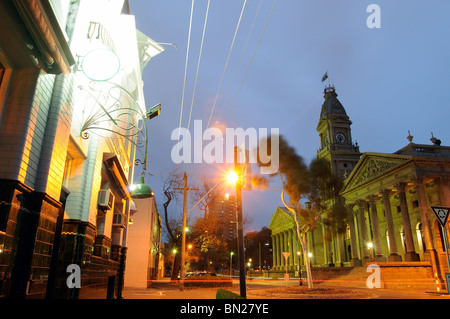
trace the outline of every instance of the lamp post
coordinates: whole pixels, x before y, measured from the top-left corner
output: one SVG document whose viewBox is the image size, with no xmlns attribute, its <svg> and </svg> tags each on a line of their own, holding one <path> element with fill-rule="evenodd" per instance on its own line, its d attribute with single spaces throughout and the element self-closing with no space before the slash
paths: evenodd
<svg viewBox="0 0 450 319">
<path fill-rule="evenodd" d="M 172 272 L 175 270 L 175 262 L 177 251 L 177 250 L 175 247 L 172 251 L 172 252 L 174 255 L 173 267 Z"/>
<path fill-rule="evenodd" d="M 370 252 L 370 261 L 373 262 L 373 246 L 372 242 L 369 242 L 367 245 Z"/>
<path fill-rule="evenodd" d="M 239 148 L 235 145 L 234 150 L 235 173 L 237 177 L 236 186 L 236 205 L 238 233 L 238 248 L 239 266 L 240 288 L 240 295 L 242 298 L 246 298 L 245 269 L 244 243 L 243 240 L 243 228 L 242 205 L 242 199 L 241 195 L 242 187 L 241 168 L 238 162 L 238 152 Z"/>
<path fill-rule="evenodd" d="M 232 276 L 232 257 L 234 254 L 235 253 L 231 251 L 230 254 L 230 279 Z"/>
</svg>

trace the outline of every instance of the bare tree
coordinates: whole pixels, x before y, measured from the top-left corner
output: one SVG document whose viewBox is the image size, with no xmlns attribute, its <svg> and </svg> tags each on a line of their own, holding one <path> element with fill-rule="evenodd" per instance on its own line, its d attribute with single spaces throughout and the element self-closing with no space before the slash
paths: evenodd
<svg viewBox="0 0 450 319">
<path fill-rule="evenodd" d="M 163 188 L 163 192 L 166 199 L 163 205 L 164 211 L 164 218 L 166 229 L 168 235 L 169 243 L 176 247 L 181 247 L 181 218 L 169 218 L 169 206 L 172 202 L 180 199 L 181 195 L 180 191 L 175 189 L 182 187 L 183 183 L 183 178 L 181 173 L 175 169 L 172 170 L 164 181 Z M 178 277 L 179 270 L 181 263 L 181 257 L 179 253 L 176 253 L 174 259 L 174 263 L 171 278 L 172 280 L 176 280 Z"/>
<path fill-rule="evenodd" d="M 198 191 L 195 191 L 193 198 L 194 203 L 197 203 L 198 207 L 203 213 L 206 220 L 212 213 L 214 208 L 214 204 L 217 199 L 222 195 L 223 187 L 221 186 L 219 181 L 212 179 L 207 178 L 203 176 L 200 182 L 200 186 L 198 187 Z"/>
</svg>

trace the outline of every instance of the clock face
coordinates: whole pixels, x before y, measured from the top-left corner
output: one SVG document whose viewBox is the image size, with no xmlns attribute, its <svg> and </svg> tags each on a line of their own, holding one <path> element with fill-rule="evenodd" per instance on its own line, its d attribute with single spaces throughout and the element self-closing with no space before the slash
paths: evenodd
<svg viewBox="0 0 450 319">
<path fill-rule="evenodd" d="M 340 132 L 338 132 L 335 137 L 336 138 L 336 142 L 340 143 L 341 144 L 345 142 L 346 138 L 344 134 Z"/>
</svg>

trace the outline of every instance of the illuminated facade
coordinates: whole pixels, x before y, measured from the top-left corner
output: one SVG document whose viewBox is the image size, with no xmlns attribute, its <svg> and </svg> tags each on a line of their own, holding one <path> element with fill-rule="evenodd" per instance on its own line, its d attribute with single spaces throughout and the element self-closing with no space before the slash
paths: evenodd
<svg viewBox="0 0 450 319">
<path fill-rule="evenodd" d="M 151 286 L 153 280 L 159 280 L 163 275 L 164 265 L 163 248 L 161 245 L 161 230 L 162 224 L 161 217 L 158 213 L 155 197 L 152 198 L 136 199 L 134 201 L 136 208 L 131 210 L 131 222 L 128 228 L 127 240 L 128 244 L 127 255 L 127 266 L 125 270 L 125 287 L 142 288 L 147 288 Z"/>
<path fill-rule="evenodd" d="M 414 144 L 412 135 L 408 135 L 409 144 L 394 153 L 360 153 L 357 145 L 352 142 L 350 131 L 351 122 L 337 96 L 334 87 L 326 87 L 324 94 L 325 101 L 323 105 L 317 130 L 320 137 L 321 147 L 317 154 L 318 158 L 325 158 L 329 161 L 332 172 L 344 179 L 344 185 L 338 200 L 342 200 L 347 209 L 346 228 L 339 231 L 334 227 L 327 228 L 321 222 L 307 235 L 308 245 L 312 265 L 318 267 L 340 266 L 351 267 L 363 266 L 372 260 L 376 262 L 382 267 L 401 267 L 408 268 L 407 272 L 413 279 L 414 269 L 425 268 L 430 283 L 435 281 L 435 277 L 443 283 L 448 270 L 445 253 L 442 230 L 430 206 L 450 206 L 450 147 L 441 145 L 441 141 L 432 136 L 430 144 Z M 272 231 L 274 271 L 295 271 L 299 263 L 303 266 L 303 261 L 295 256 L 296 250 L 300 249 L 293 219 L 284 208 L 278 207 L 275 212 L 269 227 Z M 283 256 L 282 252 L 290 252 L 287 262 Z"/>
<path fill-rule="evenodd" d="M 129 187 L 133 180 L 135 162 L 144 160 L 135 154 L 148 141 L 139 135 L 146 130 L 144 114 L 146 110 L 143 92 L 142 71 L 150 58 L 162 52 L 163 48 L 136 29 L 134 17 L 129 13 L 127 0 L 47 0 L 23 1 L 7 0 L 0 3 L 0 28 L 9 32 L 1 32 L 0 39 L 0 276 L 0 298 L 112 298 L 121 296 L 127 241 L 127 232 L 131 201 Z M 68 288 L 66 267 L 72 263 L 81 267 L 81 288 Z"/>
</svg>

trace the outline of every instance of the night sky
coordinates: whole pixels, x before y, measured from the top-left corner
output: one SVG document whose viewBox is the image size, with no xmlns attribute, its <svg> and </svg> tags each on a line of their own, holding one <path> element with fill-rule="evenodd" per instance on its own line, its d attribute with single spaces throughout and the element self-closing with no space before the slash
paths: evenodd
<svg viewBox="0 0 450 319">
<path fill-rule="evenodd" d="M 192 0 L 130 0 L 130 11 L 136 18 L 137 28 L 156 42 L 177 44 L 177 48 L 164 44 L 165 51 L 152 59 L 144 70 L 144 91 L 147 108 L 159 103 L 163 104 L 161 114 L 149 122 L 149 167 L 146 182 L 154 188 L 159 209 L 163 213 L 162 179 L 176 166 L 171 159 L 171 151 L 177 141 L 171 140 L 172 131 L 179 127 L 181 106 L 183 102 L 182 127 L 187 128 L 192 104 L 190 128 L 192 134 L 194 120 L 202 120 L 205 129 L 214 106 L 212 122 L 231 128 L 277 128 L 308 164 L 315 156 L 321 144 L 316 130 L 323 101 L 323 90 L 328 80 L 322 83 L 321 79 L 326 70 L 352 122 L 352 139 L 358 143 L 361 152 L 393 153 L 409 143 L 406 138 L 410 130 L 415 143 L 430 144 L 431 132 L 446 145 L 450 145 L 448 91 L 448 72 L 450 68 L 450 40 L 448 36 L 450 2 L 445 0 L 422 1 L 384 0 L 372 1 L 350 0 L 278 0 L 262 37 L 261 36 L 274 4 L 274 0 L 247 0 L 231 54 L 230 49 L 245 0 L 211 0 L 193 103 L 192 101 L 208 0 L 195 0 L 185 85 L 183 90 Z M 281 206 L 279 182 L 273 180 L 273 190 L 243 192 L 243 211 L 252 221 L 244 231 L 254 231 L 268 226 L 277 206 Z M 203 164 L 178 164 L 179 169 L 187 172 L 192 187 L 203 174 L 211 178 L 218 178 L 226 165 Z M 372 13 L 366 10 L 371 3 L 380 7 L 381 28 L 369 28 L 366 21 Z M 181 216 L 182 202 L 172 206 L 173 216 Z"/>
</svg>

